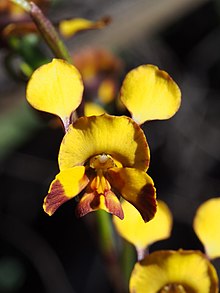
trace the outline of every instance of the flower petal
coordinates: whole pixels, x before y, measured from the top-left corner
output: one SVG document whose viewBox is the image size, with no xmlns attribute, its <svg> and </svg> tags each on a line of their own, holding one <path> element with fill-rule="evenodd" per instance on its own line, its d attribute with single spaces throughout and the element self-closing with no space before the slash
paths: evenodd
<svg viewBox="0 0 220 293">
<path fill-rule="evenodd" d="M 27 90 L 27 99 L 30 104 L 35 108 L 39 110 L 51 113 L 57 115 L 65 122 L 69 118 L 71 114 L 79 105 L 81 103 L 83 91 L 83 85 L 81 79 L 80 73 L 73 65 L 69 64 L 63 60 L 57 59 L 53 59 L 51 62 L 40 67 L 34 72 L 28 83 Z"/>
<path fill-rule="evenodd" d="M 111 19 L 106 17 L 97 21 L 90 21 L 86 19 L 80 18 L 78 18 L 66 20 L 61 21 L 59 25 L 59 30 L 62 35 L 67 38 L 74 36 L 77 33 L 81 31 L 92 29 L 100 29 L 104 27 L 109 24 L 110 20 Z"/>
<path fill-rule="evenodd" d="M 205 256 L 200 251 L 185 251 L 181 250 L 177 251 L 167 251 L 157 251 L 147 256 L 140 263 L 136 263 L 130 279 L 130 292 L 145 292 L 149 293 L 162 292 L 162 290 L 165 286 L 174 285 L 181 285 L 187 290 L 183 292 L 212 293 L 218 293 L 218 278 L 215 269 Z M 172 291 L 165 291 L 163 292 L 171 292 Z"/>
<path fill-rule="evenodd" d="M 122 208 L 120 202 L 116 196 L 112 191 L 108 190 L 105 194 L 106 195 L 98 194 L 97 192 L 85 193 L 81 199 L 77 206 L 76 211 L 77 216 L 81 217 L 85 215 L 90 212 L 101 209 L 118 217 L 121 219 L 124 217 Z"/>
<path fill-rule="evenodd" d="M 181 99 L 181 95 L 180 90 L 176 83 L 172 79 L 166 72 L 158 69 L 158 67 L 151 65 L 143 65 L 134 69 L 127 74 L 122 85 L 120 98 L 124 104 L 131 113 L 134 120 L 139 124 L 141 124 L 148 120 L 163 119 L 167 119 L 173 116 L 177 111 L 180 105 Z"/>
<path fill-rule="evenodd" d="M 128 201 L 123 201 L 122 206 L 124 213 L 124 220 L 122 221 L 115 217 L 113 217 L 113 222 L 119 234 L 124 238 L 131 243 L 136 247 L 138 251 L 144 249 L 151 244 L 157 241 L 168 238 L 170 236 L 172 225 L 172 216 L 170 211 L 167 205 L 162 201 L 158 201 L 157 211 L 153 219 L 149 223 L 145 223 L 138 212 L 134 207 L 134 206 L 127 202 Z"/>
<path fill-rule="evenodd" d="M 132 204 L 140 213 L 144 221 L 146 222 L 152 219 L 156 212 L 156 192 L 153 181 L 150 176 L 149 176 L 144 172 L 136 169 L 130 168 L 112 168 L 108 170 L 108 174 L 107 178 L 109 181 L 112 187 L 116 189 L 122 196 L 126 200 Z"/>
<path fill-rule="evenodd" d="M 45 211 L 48 215 L 51 215 L 65 202 L 76 196 L 79 192 L 85 188 L 89 181 L 89 180 L 85 174 L 85 167 L 81 166 L 77 166 L 79 167 L 76 167 L 64 170 L 59 173 L 52 182 L 50 186 L 48 194 L 45 198 L 43 207 Z"/>
<path fill-rule="evenodd" d="M 219 231 L 220 223 L 220 198 L 213 198 L 203 203 L 198 209 L 195 216 L 193 226 L 196 233 L 198 237 L 204 245 L 206 253 L 211 259 L 213 258 L 220 257 L 220 235 Z"/>
<path fill-rule="evenodd" d="M 95 155 L 102 154 L 106 154 L 110 155 L 124 166 L 134 167 L 142 170 L 146 170 L 149 164 L 149 150 L 146 139 L 142 130 L 133 120 L 125 116 L 118 117 L 105 114 L 99 116 L 81 117 L 70 127 L 61 144 L 59 156 L 59 165 L 61 170 L 79 165 L 83 165 L 90 158 Z"/>
</svg>

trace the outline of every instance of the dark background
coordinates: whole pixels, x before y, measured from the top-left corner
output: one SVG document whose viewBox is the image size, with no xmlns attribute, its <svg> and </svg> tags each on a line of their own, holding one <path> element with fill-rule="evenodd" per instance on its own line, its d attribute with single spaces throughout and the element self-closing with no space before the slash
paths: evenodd
<svg viewBox="0 0 220 293">
<path fill-rule="evenodd" d="M 163 199 L 171 209 L 174 219 L 173 231 L 170 239 L 153 244 L 149 251 L 160 249 L 203 249 L 202 245 L 193 232 L 192 223 L 196 209 L 201 203 L 210 198 L 219 196 L 220 186 L 219 176 L 220 142 L 220 6 L 218 1 L 136 1 L 132 1 L 64 1 L 53 6 L 50 12 L 50 19 L 57 20 L 66 17 L 85 17 L 96 19 L 105 15 L 111 15 L 113 20 L 109 27 L 101 31 L 92 31 L 82 34 L 66 43 L 73 52 L 88 45 L 105 47 L 122 58 L 126 67 L 125 72 L 140 64 L 151 63 L 169 72 L 182 90 L 182 104 L 178 113 L 170 120 L 148 122 L 143 126 L 151 149 L 151 162 L 149 172 L 156 185 L 158 198 Z M 0 55 L 2 63 L 0 71 L 0 224 L 0 292 L 64 293 L 75 292 L 114 292 L 110 285 L 98 247 L 94 231 L 88 223 L 93 216 L 89 215 L 80 220 L 75 218 L 74 209 L 76 204 L 73 200 L 63 205 L 51 218 L 43 212 L 42 203 L 50 183 L 58 171 L 57 156 L 63 135 L 62 129 L 51 127 L 47 119 L 27 105 L 25 99 L 25 84 L 17 81 L 13 81 L 4 68 L 3 62 L 6 51 L 2 50 Z M 219 261 L 213 262 L 219 271 Z"/>
</svg>

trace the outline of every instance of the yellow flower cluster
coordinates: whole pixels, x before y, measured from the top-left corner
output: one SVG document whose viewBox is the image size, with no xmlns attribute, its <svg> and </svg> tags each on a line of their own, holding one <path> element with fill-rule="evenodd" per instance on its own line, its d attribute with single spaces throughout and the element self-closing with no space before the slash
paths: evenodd
<svg viewBox="0 0 220 293">
<path fill-rule="evenodd" d="M 158 201 L 158 209 L 154 219 L 148 223 L 144 223 L 136 210 L 128 203 L 124 201 L 122 204 L 125 215 L 124 221 L 119 221 L 115 216 L 113 219 L 116 229 L 121 236 L 136 247 L 139 262 L 136 263 L 130 278 L 130 292 L 169 293 L 186 293 L 190 292 L 203 293 L 218 293 L 218 277 L 215 269 L 209 260 L 220 256 L 220 238 L 219 234 L 220 218 L 220 198 L 212 198 L 200 206 L 196 213 L 193 224 L 194 229 L 197 235 L 203 244 L 205 249 L 205 254 L 199 251 L 191 250 L 168 250 L 156 251 L 147 255 L 147 249 L 152 243 L 169 237 L 171 233 L 172 223 L 172 215 L 166 204 L 162 201 Z"/>
<path fill-rule="evenodd" d="M 146 172 L 149 166 L 150 154 L 146 138 L 140 126 L 143 122 L 154 119 L 167 119 L 174 115 L 180 106 L 181 96 L 178 86 L 167 73 L 152 65 L 142 65 L 129 72 L 123 82 L 120 92 L 120 98 L 125 107 L 130 111 L 132 118 L 125 116 L 114 116 L 105 114 L 98 116 L 80 117 L 73 122 L 70 117 L 76 117 L 77 109 L 82 101 L 84 87 L 79 71 L 72 65 L 60 59 L 53 59 L 50 63 L 43 65 L 34 72 L 27 86 L 27 99 L 31 105 L 37 109 L 54 114 L 60 117 L 63 123 L 66 133 L 61 144 L 58 160 L 59 162 L 60 172 L 50 185 L 49 191 L 44 201 L 44 209 L 49 215 L 53 214 L 60 205 L 80 194 L 80 199 L 76 211 L 77 215 L 82 216 L 94 210 L 101 209 L 115 215 L 121 219 L 125 216 L 120 201 L 120 196 L 132 204 L 140 213 L 145 222 L 153 218 L 156 212 L 156 194 L 153 181 Z"/>
</svg>

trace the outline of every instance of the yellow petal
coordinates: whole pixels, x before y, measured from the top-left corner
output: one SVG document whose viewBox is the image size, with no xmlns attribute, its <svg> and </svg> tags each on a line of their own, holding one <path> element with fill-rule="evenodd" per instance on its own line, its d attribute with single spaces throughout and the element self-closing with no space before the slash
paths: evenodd
<svg viewBox="0 0 220 293">
<path fill-rule="evenodd" d="M 156 189 L 155 191 L 153 180 L 143 171 L 131 168 L 112 168 L 108 170 L 107 177 L 112 187 L 118 191 L 124 199 L 131 203 L 140 213 L 142 217 L 145 222 L 151 220 L 154 216 L 156 212 Z"/>
<path fill-rule="evenodd" d="M 90 21 L 86 19 L 80 18 L 74 18 L 76 19 L 65 20 L 61 21 L 59 25 L 59 30 L 60 32 L 63 36 L 68 38 L 73 36 L 77 33 L 84 30 L 95 29 L 99 29 L 105 27 L 110 21 L 110 19 L 108 18 L 104 18 L 100 20 L 93 22 L 95 21 Z"/>
<path fill-rule="evenodd" d="M 85 215 L 90 212 L 98 210 L 104 210 L 109 213 L 113 214 L 121 219 L 123 219 L 123 211 L 120 202 L 116 196 L 112 191 L 108 190 L 104 195 L 102 194 L 98 194 L 97 192 L 85 193 L 78 204 L 76 210 L 76 215 L 80 217 L 84 216 Z"/>
<path fill-rule="evenodd" d="M 136 263 L 130 279 L 130 292 L 145 292 L 149 293 L 170 292 L 181 292 L 183 291 L 162 291 L 165 287 L 170 285 L 175 286 L 181 286 L 186 289 L 182 292 L 208 293 L 218 293 L 218 279 L 216 271 L 212 265 L 203 254 L 198 251 L 186 251 L 180 250 L 178 251 L 157 251 L 145 257 L 140 263 Z"/>
<path fill-rule="evenodd" d="M 78 195 L 79 192 L 85 188 L 89 181 L 89 180 L 85 174 L 85 167 L 81 166 L 77 166 L 77 167 L 72 168 L 61 171 L 55 178 L 52 182 L 50 186 L 48 194 L 45 198 L 43 207 L 45 211 L 48 215 L 52 215 L 63 203 Z"/>
<path fill-rule="evenodd" d="M 61 170 L 79 165 L 84 165 L 92 156 L 104 154 L 109 155 L 124 166 L 134 167 L 142 170 L 146 170 L 149 164 L 149 150 L 146 139 L 142 130 L 133 120 L 125 116 L 116 117 L 105 114 L 99 116 L 81 117 L 70 127 L 61 144 L 59 155 L 59 165 Z"/>
<path fill-rule="evenodd" d="M 126 201 L 123 201 L 122 206 L 124 213 L 124 220 L 122 221 L 115 217 L 113 217 L 113 222 L 119 234 L 124 238 L 131 243 L 136 247 L 138 251 L 144 249 L 151 244 L 157 241 L 165 239 L 169 237 L 171 232 L 172 224 L 172 216 L 170 211 L 167 205 L 162 201 L 158 200 L 157 211 L 153 219 L 149 223 L 145 223 L 142 218 L 138 212 L 131 204 Z"/>
<path fill-rule="evenodd" d="M 132 115 L 132 117 L 139 125 L 149 120 L 162 119 L 167 119 L 171 117 L 176 113 L 179 108 L 181 100 L 181 95 L 180 90 L 176 83 L 172 79 L 166 72 L 158 69 L 158 67 L 151 65 L 143 65 L 134 69 L 127 74 L 122 85 L 120 98 Z"/>
<path fill-rule="evenodd" d="M 80 74 L 74 66 L 69 64 L 63 60 L 57 59 L 53 59 L 53 61 L 38 68 L 33 74 L 28 83 L 27 90 L 27 100 L 35 109 L 51 113 L 57 115 L 64 121 L 68 120 L 71 114 L 79 105 L 81 103 L 83 91 L 83 86 Z"/>
<path fill-rule="evenodd" d="M 196 233 L 199 239 L 200 239 L 204 246 L 207 254 L 210 258 L 213 258 L 220 257 L 220 198 L 213 198 L 203 203 L 198 209 L 195 216 L 193 226 Z"/>
<path fill-rule="evenodd" d="M 86 101 L 84 110 L 85 112 L 85 116 L 88 116 L 86 117 L 95 115 L 97 116 L 105 113 L 105 110 L 99 105 L 95 103 L 91 102 L 87 102 Z"/>
</svg>

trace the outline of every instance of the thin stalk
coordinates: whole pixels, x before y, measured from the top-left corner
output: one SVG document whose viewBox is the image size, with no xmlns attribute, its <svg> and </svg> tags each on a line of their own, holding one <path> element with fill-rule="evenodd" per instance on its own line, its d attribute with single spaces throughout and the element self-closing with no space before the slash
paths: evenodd
<svg viewBox="0 0 220 293">
<path fill-rule="evenodd" d="M 104 211 L 97 211 L 96 213 L 98 228 L 99 234 L 101 239 L 100 243 L 101 249 L 107 256 L 110 253 L 115 252 L 116 247 L 115 244 L 114 240 L 113 233 L 112 225 L 110 215 Z"/>
<path fill-rule="evenodd" d="M 125 285 L 125 284 L 122 271 L 120 265 L 117 253 L 116 248 L 113 232 L 111 217 L 109 214 L 103 211 L 96 211 L 96 216 L 98 227 L 100 245 L 101 251 L 103 256 L 110 280 L 114 287 L 116 293 L 122 293 L 126 292 Z"/>
<path fill-rule="evenodd" d="M 60 38 L 55 28 L 48 18 L 46 17 L 45 16 L 41 10 L 35 3 L 26 1 L 27 0 L 11 0 L 11 1 L 19 6 L 27 12 L 31 17 L 33 21 L 36 25 L 40 33 L 47 44 L 55 56 L 55 57 L 63 59 L 72 64 L 72 60 L 66 47 L 63 42 Z"/>
<path fill-rule="evenodd" d="M 123 271 L 125 278 L 125 280 L 126 284 L 129 284 L 129 280 L 136 261 L 136 256 L 135 249 L 133 245 L 124 240 L 123 243 L 122 260 Z"/>
<path fill-rule="evenodd" d="M 45 41 L 52 51 L 57 58 L 60 58 L 65 60 L 70 63 L 72 63 L 72 60 L 67 49 L 62 41 L 53 25 L 48 18 L 46 18 L 42 11 L 40 9 L 35 3 L 31 2 L 30 3 L 31 8 L 30 11 L 30 15 L 36 25 L 38 29 Z"/>
</svg>

